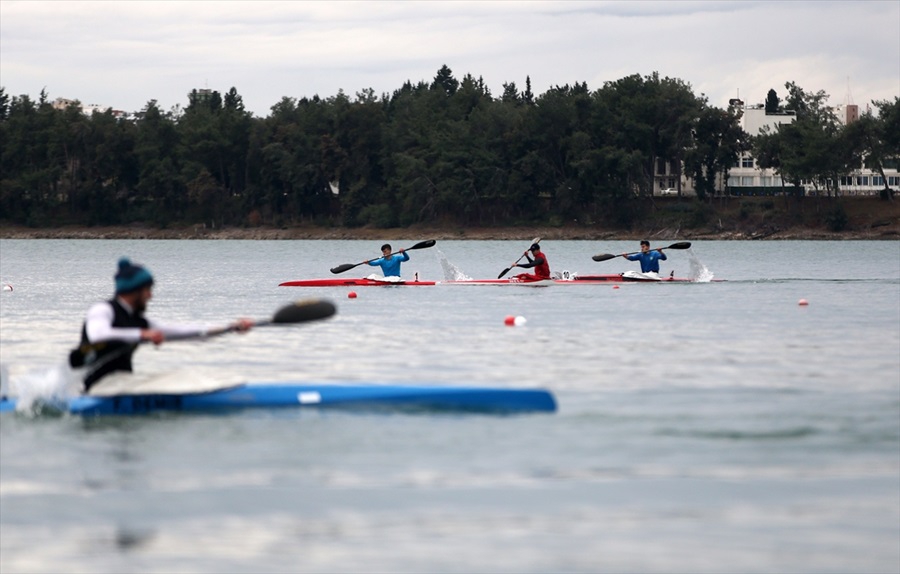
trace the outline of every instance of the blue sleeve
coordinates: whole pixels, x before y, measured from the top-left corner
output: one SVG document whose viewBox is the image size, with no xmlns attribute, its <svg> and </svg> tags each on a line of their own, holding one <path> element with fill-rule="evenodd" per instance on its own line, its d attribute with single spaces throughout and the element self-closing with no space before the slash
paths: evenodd
<svg viewBox="0 0 900 574">
<path fill-rule="evenodd" d="M 632 255 L 626 255 L 625 258 L 631 261 L 636 261 L 640 259 L 641 258 L 641 254 L 636 254 Z"/>
<path fill-rule="evenodd" d="M 403 257 L 402 261 L 406 261 L 410 260 L 410 258 L 408 254 L 404 251 L 404 253 L 402 253 Z"/>
<path fill-rule="evenodd" d="M 369 261 L 368 264 L 370 266 L 380 266 L 383 261 L 383 258 L 384 257 Z"/>
<path fill-rule="evenodd" d="M 667 257 L 664 252 L 657 251 L 657 252 L 659 255 L 659 259 L 662 260 L 667 260 Z"/>
</svg>

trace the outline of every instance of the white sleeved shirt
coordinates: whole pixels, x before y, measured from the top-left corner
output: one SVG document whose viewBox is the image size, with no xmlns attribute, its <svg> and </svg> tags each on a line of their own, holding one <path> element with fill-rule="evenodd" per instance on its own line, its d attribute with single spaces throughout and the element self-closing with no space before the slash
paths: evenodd
<svg viewBox="0 0 900 574">
<path fill-rule="evenodd" d="M 93 343 L 111 340 L 118 340 L 137 344 L 141 339 L 141 329 L 136 327 L 112 327 L 115 316 L 114 310 L 110 302 L 100 302 L 92 306 L 87 313 L 85 327 L 88 340 Z M 194 325 L 166 325 L 147 318 L 150 329 L 157 329 L 163 332 L 165 336 L 201 334 L 207 331 L 207 327 Z M 127 310 L 131 310 L 127 304 L 120 300 L 120 304 Z"/>
</svg>

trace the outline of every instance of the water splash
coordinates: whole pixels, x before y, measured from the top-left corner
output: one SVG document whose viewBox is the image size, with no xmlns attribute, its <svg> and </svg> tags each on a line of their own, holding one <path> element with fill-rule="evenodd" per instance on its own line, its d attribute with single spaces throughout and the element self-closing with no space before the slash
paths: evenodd
<svg viewBox="0 0 900 574">
<path fill-rule="evenodd" d="M 451 263 L 439 249 L 435 249 L 436 255 L 439 259 L 444 275 L 444 280 L 451 281 L 463 281 L 472 280 L 472 278 L 467 275 L 458 268 L 455 264 Z"/>
<path fill-rule="evenodd" d="M 23 413 L 37 413 L 45 407 L 57 407 L 70 398 L 80 394 L 82 383 L 72 370 L 65 365 L 58 365 L 48 368 L 38 369 L 18 374 L 13 378 L 9 376 L 7 372 L 3 372 L 3 384 L 4 392 L 17 399 L 16 410 Z"/>
<path fill-rule="evenodd" d="M 703 283 L 713 281 L 714 275 L 697 257 L 692 250 L 688 250 L 690 266 L 690 271 L 689 278 L 693 281 Z"/>
</svg>

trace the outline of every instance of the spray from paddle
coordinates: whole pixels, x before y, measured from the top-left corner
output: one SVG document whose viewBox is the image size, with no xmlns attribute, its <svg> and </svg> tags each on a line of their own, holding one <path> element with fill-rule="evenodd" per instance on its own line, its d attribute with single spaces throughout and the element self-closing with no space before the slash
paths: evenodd
<svg viewBox="0 0 900 574">
<path fill-rule="evenodd" d="M 459 269 L 456 265 L 449 261 L 440 249 L 436 249 L 436 256 L 438 256 L 443 272 L 444 280 L 449 281 L 464 281 L 471 280 L 473 279 Z"/>
<path fill-rule="evenodd" d="M 689 256 L 690 270 L 689 278 L 694 282 L 705 283 L 712 282 L 714 275 L 697 257 L 690 248 L 688 251 Z"/>
<path fill-rule="evenodd" d="M 81 393 L 82 382 L 67 365 L 57 365 L 52 367 L 40 368 L 17 374 L 14 378 L 10 376 L 5 366 L 2 370 L 2 385 L 4 396 L 15 396 L 17 400 L 16 405 L 16 412 L 28 415 L 38 415 L 45 407 L 55 411 L 54 405 L 64 405 L 67 399 L 77 396 Z"/>
</svg>

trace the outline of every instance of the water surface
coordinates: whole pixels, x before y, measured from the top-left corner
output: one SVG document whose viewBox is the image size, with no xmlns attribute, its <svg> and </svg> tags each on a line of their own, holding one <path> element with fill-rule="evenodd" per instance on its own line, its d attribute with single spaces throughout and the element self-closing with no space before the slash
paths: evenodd
<svg viewBox="0 0 900 574">
<path fill-rule="evenodd" d="M 264 318 L 295 298 L 327 297 L 340 309 L 333 320 L 141 349 L 134 362 L 143 373 L 197 368 L 262 380 L 544 387 L 554 391 L 561 409 L 554 415 L 365 414 L 301 410 L 95 419 L 0 416 L 0 569 L 4 572 L 304 572 L 340 571 L 461 572 L 897 572 L 900 568 L 900 242 L 695 242 L 690 251 L 670 251 L 662 272 L 686 276 L 705 270 L 726 282 L 620 286 L 355 288 L 358 298 L 349 300 L 347 288 L 283 288 L 280 281 L 331 276 L 330 267 L 378 255 L 381 241 L 247 241 L 1 240 L 0 279 L 15 289 L 0 293 L 0 360 L 17 383 L 48 385 L 77 338 L 86 308 L 111 294 L 116 259 L 124 254 L 147 266 L 157 279 L 151 315 L 165 321 L 220 324 L 241 316 Z M 433 249 L 411 252 L 403 275 L 440 280 L 450 266 L 474 278 L 493 278 L 529 246 L 514 241 L 441 241 Z M 637 250 L 636 242 L 544 241 L 543 247 L 555 272 L 614 273 L 638 267 L 619 258 L 596 264 L 590 255 Z M 505 327 L 506 315 L 524 315 L 526 326 Z M 363 276 L 375 270 L 359 266 L 346 276 Z"/>
</svg>

